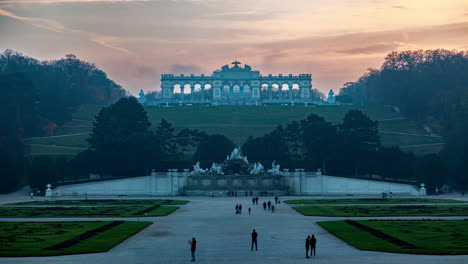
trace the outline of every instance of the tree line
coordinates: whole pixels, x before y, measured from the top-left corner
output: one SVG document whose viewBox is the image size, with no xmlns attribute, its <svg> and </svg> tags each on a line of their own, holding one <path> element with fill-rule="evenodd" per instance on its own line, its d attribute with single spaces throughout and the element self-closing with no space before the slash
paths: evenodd
<svg viewBox="0 0 468 264">
<path fill-rule="evenodd" d="M 53 135 L 59 126 L 70 120 L 74 111 L 82 104 L 107 104 L 113 102 L 126 95 L 125 90 L 120 86 L 108 78 L 104 72 L 91 63 L 80 60 L 74 55 L 68 55 L 60 60 L 40 61 L 11 50 L 5 50 L 0 56 L 0 123 L 0 173 L 3 183 L 0 188 L 0 192 L 15 190 L 19 184 L 25 184 L 27 173 L 31 168 L 29 150 L 25 142 L 25 138 L 36 136 Z"/>
<path fill-rule="evenodd" d="M 283 126 L 279 125 L 272 131 L 263 136 L 255 138 L 251 137 L 242 145 L 241 149 L 251 162 L 261 162 L 267 169 L 274 160 L 284 168 L 304 168 L 310 171 L 320 169 L 326 174 L 348 177 L 378 177 L 393 180 L 407 180 L 425 182 L 430 191 L 445 184 L 444 163 L 436 153 L 420 157 L 404 152 L 397 147 L 385 147 L 381 145 L 378 130 L 378 122 L 373 120 L 358 110 L 350 110 L 339 124 L 333 124 L 318 115 L 312 114 L 300 121 L 295 121 Z M 153 128 L 143 107 L 133 98 L 122 98 L 117 102 L 101 110 L 96 117 L 89 140 L 89 149 L 78 154 L 74 159 L 67 161 L 41 157 L 33 162 L 33 166 L 42 170 L 35 171 L 33 182 L 39 186 L 51 182 L 64 180 L 60 175 L 72 175 L 77 179 L 86 178 L 91 173 L 115 177 L 127 177 L 147 175 L 154 169 L 159 172 L 174 168 L 180 169 L 191 168 L 196 161 L 200 161 L 202 167 L 210 167 L 213 162 L 221 163 L 236 145 L 224 135 L 210 135 L 197 130 L 183 129 L 177 132 L 171 124 L 163 119 Z M 49 168 L 55 168 L 52 173 Z"/>
<path fill-rule="evenodd" d="M 340 91 L 340 99 L 351 101 L 358 104 L 382 104 L 396 106 L 407 116 L 422 126 L 427 125 L 444 137 L 446 144 L 441 154 L 446 164 L 450 183 L 461 191 L 465 191 L 468 187 L 468 52 L 464 51 L 437 49 L 439 50 L 426 50 L 395 52 L 388 54 L 380 69 L 371 69 L 355 82 L 346 83 Z"/>
</svg>

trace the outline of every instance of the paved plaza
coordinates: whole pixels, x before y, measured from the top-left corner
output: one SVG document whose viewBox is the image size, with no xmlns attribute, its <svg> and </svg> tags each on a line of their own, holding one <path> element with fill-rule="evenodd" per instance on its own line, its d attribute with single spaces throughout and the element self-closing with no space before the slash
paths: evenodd
<svg viewBox="0 0 468 264">
<path fill-rule="evenodd" d="M 101 253 L 48 257 L 8 258 L 0 258 L 0 263 L 29 263 L 66 264 L 84 263 L 115 264 L 190 263 L 190 250 L 188 242 L 194 236 L 198 242 L 196 255 L 198 263 L 302 263 L 345 264 L 386 263 L 390 264 L 403 263 L 421 264 L 442 263 L 446 264 L 457 263 L 468 263 L 468 255 L 458 256 L 437 256 L 397 254 L 357 250 L 329 233 L 317 225 L 316 221 L 327 220 L 340 220 L 345 218 L 315 217 L 305 217 L 293 210 L 290 205 L 282 204 L 276 206 L 275 213 L 263 210 L 261 204 L 265 199 L 274 202 L 273 198 L 260 198 L 259 205 L 252 205 L 251 199 L 247 197 L 189 197 L 190 203 L 181 206 L 179 210 L 167 217 L 131 218 L 102 218 L 102 220 L 115 219 L 152 221 L 154 224 L 105 253 Z M 307 236 L 314 234 L 317 238 L 317 256 L 310 259 L 305 258 L 304 242 Z M 250 251 L 250 234 L 254 228 L 259 232 L 258 251 Z M 4 218 L 0 221 L 61 221 L 64 219 L 8 219 Z M 234 206 L 240 202 L 243 206 L 243 213 L 236 216 Z M 64 221 L 96 221 L 96 218 L 72 218 Z M 2 203 L 21 200 L 20 199 L 2 199 Z M 460 217 L 436 217 L 447 219 L 460 219 Z M 247 208 L 252 207 L 252 214 L 248 215 Z M 412 220 L 423 217 L 411 217 Z M 183 200 L 188 197 L 178 197 Z M 169 199 L 178 199 L 176 196 Z"/>
</svg>

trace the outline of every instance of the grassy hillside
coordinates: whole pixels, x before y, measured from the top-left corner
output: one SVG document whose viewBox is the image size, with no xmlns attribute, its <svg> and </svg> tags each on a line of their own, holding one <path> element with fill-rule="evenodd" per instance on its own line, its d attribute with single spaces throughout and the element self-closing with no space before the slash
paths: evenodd
<svg viewBox="0 0 468 264">
<path fill-rule="evenodd" d="M 431 137 L 423 130 L 388 107 L 324 106 L 308 107 L 302 106 L 289 106 L 271 105 L 269 106 L 201 106 L 147 107 L 146 111 L 153 126 L 157 125 L 162 118 L 168 120 L 178 130 L 185 128 L 198 129 L 211 134 L 217 133 L 225 135 L 233 140 L 236 144 L 240 145 L 250 136 L 260 136 L 272 130 L 279 124 L 286 124 L 295 120 L 300 120 L 312 113 L 322 116 L 327 120 L 335 123 L 340 122 L 347 111 L 351 109 L 359 109 L 372 118 L 379 121 L 382 141 L 384 145 L 397 145 L 417 153 L 421 149 L 425 153 L 437 152 L 441 147 L 442 139 L 437 137 Z M 88 106 L 82 108 L 74 114 L 74 120 L 68 123 L 60 129 L 58 135 L 65 135 L 61 137 L 37 138 L 30 140 L 32 152 L 34 154 L 67 155 L 72 155 L 87 147 L 86 139 L 91 128 L 94 117 L 101 107 L 97 106 Z"/>
</svg>

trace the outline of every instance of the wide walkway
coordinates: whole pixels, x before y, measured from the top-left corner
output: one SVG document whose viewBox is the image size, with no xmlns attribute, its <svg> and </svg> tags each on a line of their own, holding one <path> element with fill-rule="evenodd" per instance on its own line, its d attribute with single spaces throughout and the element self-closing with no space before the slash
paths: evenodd
<svg viewBox="0 0 468 264">
<path fill-rule="evenodd" d="M 107 252 L 103 253 L 49 257 L 7 258 L 0 258 L 0 263 L 31 263 L 64 264 L 71 263 L 130 264 L 171 263 L 190 263 L 190 253 L 188 241 L 194 236 L 198 242 L 197 263 L 256 263 L 306 263 L 347 264 L 384 263 L 393 264 L 397 263 L 426 264 L 438 263 L 451 264 L 468 263 L 468 255 L 460 256 L 438 256 L 395 254 L 357 250 L 327 232 L 316 224 L 316 221 L 331 219 L 320 217 L 305 217 L 292 210 L 289 205 L 283 204 L 277 205 L 275 213 L 264 211 L 260 204 L 264 201 L 260 198 L 259 206 L 253 206 L 251 200 L 245 197 L 232 198 L 228 197 L 190 197 L 191 202 L 169 216 L 157 218 L 153 217 L 140 219 L 154 222 L 154 224 Z M 316 257 L 309 259 L 305 258 L 304 244 L 306 236 L 314 233 L 318 240 Z M 255 228 L 259 234 L 258 243 L 259 251 L 250 251 L 250 232 Z M 240 202 L 244 208 L 242 215 L 234 215 L 234 206 Z M 66 219 L 69 220 L 86 220 L 95 221 L 95 218 Z M 252 207 L 252 214 L 248 216 L 247 207 Z M 24 220 L 22 219 L 0 219 L 1 221 Z M 127 220 L 138 220 L 135 218 L 127 218 Z"/>
</svg>

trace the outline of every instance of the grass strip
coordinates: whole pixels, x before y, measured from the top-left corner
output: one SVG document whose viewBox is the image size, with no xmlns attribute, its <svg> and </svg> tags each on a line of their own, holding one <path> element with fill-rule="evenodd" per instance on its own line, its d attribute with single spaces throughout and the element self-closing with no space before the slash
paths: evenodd
<svg viewBox="0 0 468 264">
<path fill-rule="evenodd" d="M 370 227 L 360 223 L 353 220 L 345 220 L 346 223 L 355 226 L 360 229 L 364 231 L 368 232 L 375 236 L 388 241 L 391 243 L 401 247 L 404 247 L 410 249 L 418 249 L 419 247 L 399 239 L 391 236 L 382 232 L 381 231 Z"/>
<path fill-rule="evenodd" d="M 86 232 L 71 239 L 62 242 L 53 246 L 44 248 L 46 250 L 62 250 L 70 247 L 82 241 L 83 240 L 90 238 L 100 233 L 108 230 L 115 226 L 122 224 L 123 224 L 124 221 L 114 221 L 110 223 L 92 230 Z"/>
<path fill-rule="evenodd" d="M 57 205 L 72 206 L 76 205 L 77 206 L 82 205 L 86 206 L 95 205 L 99 206 L 108 205 L 183 205 L 188 203 L 190 201 L 184 200 L 160 200 L 162 199 L 154 200 L 144 199 L 136 200 L 112 199 L 89 199 L 85 200 L 60 200 L 38 201 L 32 201 L 13 203 L 7 205 L 31 205 L 38 206 Z"/>
<path fill-rule="evenodd" d="M 316 216 L 339 217 L 372 217 L 395 216 L 468 216 L 468 205 L 397 205 L 393 206 L 389 205 L 359 205 L 357 206 L 294 206 L 293 209 L 306 216 Z"/>
<path fill-rule="evenodd" d="M 18 257 L 41 256 L 48 256 L 89 253 L 104 252 L 109 250 L 123 241 L 150 225 L 152 222 L 130 221 L 126 221 L 108 228 L 102 228 L 113 223 L 109 221 L 83 222 L 0 222 L 0 257 Z M 44 250 L 61 244 L 68 241 L 75 241 L 77 237 L 82 238 L 76 243 L 71 243 L 67 245 L 62 245 L 53 249 Z M 92 236 L 87 235 L 85 238 L 83 234 L 98 230 L 101 232 L 94 232 Z"/>
<path fill-rule="evenodd" d="M 310 199 L 288 200 L 284 201 L 284 203 L 291 204 L 410 204 L 441 203 L 464 203 L 463 201 L 448 199 L 438 199 L 416 198 L 391 198 L 387 199 L 371 198 L 360 198 L 356 199 Z"/>
<path fill-rule="evenodd" d="M 39 217 L 133 217 L 165 216 L 170 214 L 180 207 L 174 206 L 158 206 L 130 206 L 108 207 L 30 207 L 0 207 L 0 217 L 32 217 L 30 218 Z M 137 212 L 146 211 L 142 215 L 135 215 Z"/>
<path fill-rule="evenodd" d="M 439 255 L 464 255 L 468 254 L 468 220 L 370 220 L 350 221 L 346 220 L 344 221 L 330 221 L 318 222 L 319 225 L 334 235 L 357 249 L 364 250 L 399 253 L 416 254 Z"/>
</svg>

